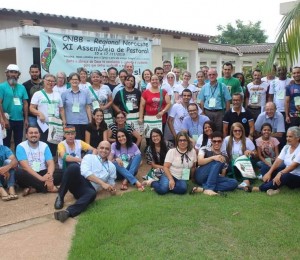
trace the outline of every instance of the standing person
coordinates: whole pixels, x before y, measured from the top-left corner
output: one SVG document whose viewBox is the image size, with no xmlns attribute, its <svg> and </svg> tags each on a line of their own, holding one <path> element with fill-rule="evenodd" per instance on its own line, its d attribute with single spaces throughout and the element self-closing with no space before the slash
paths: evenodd
<svg viewBox="0 0 300 260">
<path fill-rule="evenodd" d="M 92 116 L 92 122 L 87 126 L 85 134 L 85 142 L 89 144 L 94 148 L 98 147 L 99 143 L 102 141 L 107 141 L 108 139 L 108 130 L 107 125 L 104 120 L 104 115 L 103 111 L 99 108 L 98 108 L 93 111 Z"/>
<path fill-rule="evenodd" d="M 146 90 L 148 84 L 150 84 L 151 77 L 153 74 L 151 70 L 149 69 L 145 69 L 142 73 L 142 79 L 139 84 L 139 90 L 142 92 Z"/>
<path fill-rule="evenodd" d="M 84 90 L 88 89 L 89 85 L 90 86 L 92 85 L 87 81 L 88 77 L 88 73 L 87 69 L 86 69 L 82 67 L 81 67 L 77 69 L 77 73 L 80 75 L 80 79 L 79 88 L 80 90 Z"/>
<path fill-rule="evenodd" d="M 278 67 L 277 70 L 278 79 L 273 80 L 270 85 L 269 94 L 269 101 L 274 102 L 276 106 L 278 112 L 282 113 L 285 120 L 285 103 L 286 89 L 289 87 L 291 80 L 290 78 L 287 78 L 287 68 L 285 67 Z"/>
<path fill-rule="evenodd" d="M 73 165 L 73 169 L 64 174 L 61 187 L 65 188 L 60 190 L 55 202 L 54 207 L 56 209 L 62 209 L 64 205 L 64 197 L 68 190 L 70 191 L 77 200 L 75 204 L 71 205 L 65 210 L 58 211 L 54 212 L 55 219 L 61 222 L 65 222 L 70 217 L 74 217 L 78 215 L 82 212 L 95 200 L 97 191 L 104 189 L 108 191 L 114 196 L 116 193 L 115 185 L 116 173 L 116 168 L 108 159 L 111 148 L 109 142 L 105 141 L 102 141 L 97 148 L 97 154 L 87 154 L 82 160 L 80 168 Z"/>
<path fill-rule="evenodd" d="M 259 161 L 257 164 L 259 166 L 260 170 L 260 175 L 257 177 L 260 179 L 267 173 L 277 157 L 278 157 L 279 151 L 278 147 L 279 143 L 279 141 L 275 138 L 271 136 L 272 132 L 272 128 L 271 124 L 267 123 L 263 123 L 261 127 L 261 137 L 260 137 L 256 139 L 256 143 Z"/>
<path fill-rule="evenodd" d="M 204 132 L 202 132 L 204 123 L 210 119 L 207 116 L 199 114 L 199 109 L 197 104 L 195 103 L 191 103 L 189 104 L 188 104 L 187 108 L 189 115 L 184 118 L 182 123 L 183 127 L 183 131 L 187 132 L 192 141 L 194 145 L 198 139 L 199 135 L 200 135 Z"/>
<path fill-rule="evenodd" d="M 182 80 L 180 78 L 181 72 L 180 68 L 178 68 L 174 67 L 172 70 L 172 72 L 176 75 L 175 82 L 177 84 L 181 84 L 182 82 Z"/>
<path fill-rule="evenodd" d="M 188 106 L 192 98 L 192 93 L 189 89 L 185 89 L 182 93 L 182 101 L 183 102 L 174 104 L 170 110 L 167 121 L 170 131 L 175 139 L 169 139 L 171 140 L 175 140 L 177 133 L 183 130 L 183 122 L 184 118 L 188 116 Z"/>
<path fill-rule="evenodd" d="M 196 167 L 197 157 L 196 153 L 189 138 L 185 132 L 179 132 L 176 137 L 176 148 L 170 149 L 167 153 L 164 164 L 164 174 L 160 177 L 159 181 L 155 181 L 154 179 L 150 179 L 144 183 L 148 185 L 146 186 L 151 186 L 159 195 L 163 195 L 169 192 L 177 194 L 185 194 L 187 191 L 187 180 L 193 179 Z"/>
<path fill-rule="evenodd" d="M 245 130 L 245 132 L 246 136 L 253 140 L 254 132 L 255 131 L 254 126 L 254 121 L 251 112 L 243 107 L 243 95 L 240 93 L 234 93 L 232 96 L 232 108 L 225 112 L 225 114 L 223 118 L 223 135 L 224 139 L 229 134 L 232 124 L 238 122 L 242 124 Z"/>
<path fill-rule="evenodd" d="M 111 67 L 107 69 L 108 79 L 107 83 L 105 85 L 109 86 L 110 89 L 113 93 L 114 88 L 115 88 L 119 85 L 116 80 L 118 75 L 118 71 L 115 67 Z"/>
<path fill-rule="evenodd" d="M 240 81 L 232 76 L 233 67 L 232 63 L 228 62 L 226 62 L 225 64 L 224 62 L 222 69 L 223 73 L 223 77 L 219 78 L 217 81 L 226 85 L 231 95 L 231 96 L 235 93 L 239 93 L 243 94 L 243 91 L 241 87 Z"/>
<path fill-rule="evenodd" d="M 285 105 L 285 111 L 286 123 L 290 125 L 291 126 L 299 126 L 300 124 L 300 72 L 300 67 L 294 67 L 292 71 L 292 75 L 294 80 L 294 83 L 288 86 L 287 86 L 286 90 Z"/>
<path fill-rule="evenodd" d="M 34 93 L 42 89 L 43 87 L 43 82 L 40 78 L 40 69 L 39 65 L 35 64 L 34 64 L 30 66 L 29 72 L 30 76 L 30 80 L 27 81 L 23 83 L 23 85 L 26 89 L 28 97 L 28 104 L 32 103 L 31 102 L 31 99 Z M 29 111 L 28 118 L 28 124 L 31 125 L 37 125 L 37 117 L 34 115 Z"/>
<path fill-rule="evenodd" d="M 231 77 L 237 78 L 240 82 L 241 87 L 243 90 L 244 96 L 246 91 L 245 81 L 245 77 L 243 73 L 239 72 L 236 73 L 232 75 L 234 76 Z"/>
<path fill-rule="evenodd" d="M 217 82 L 217 73 L 216 69 L 208 69 L 208 75 L 210 82 L 204 85 L 201 92 L 199 97 L 200 101 L 200 106 L 206 116 L 208 116 L 211 120 L 215 122 L 218 131 L 222 131 L 222 122 L 223 116 L 225 111 L 229 110 L 230 104 L 231 96 L 225 84 Z"/>
<path fill-rule="evenodd" d="M 109 158 L 113 163 L 116 167 L 117 171 L 123 178 L 121 190 L 128 190 L 128 181 L 131 185 L 135 185 L 139 191 L 144 191 L 144 186 L 139 182 L 135 176 L 137 174 L 141 161 L 141 153 L 137 145 L 133 143 L 131 137 L 125 129 L 119 129 L 117 132 L 117 137 L 116 142 L 112 144 L 111 154 L 110 154 Z"/>
<path fill-rule="evenodd" d="M 181 84 L 176 86 L 175 90 L 174 88 L 175 98 L 175 102 L 180 102 L 182 98 L 182 91 L 185 89 L 190 89 L 192 93 L 192 101 L 195 102 L 196 102 L 197 97 L 196 94 L 197 90 L 195 86 L 194 85 L 189 83 L 189 82 L 191 78 L 191 73 L 187 71 L 184 71 L 183 74 L 183 80 Z"/>
<path fill-rule="evenodd" d="M 255 190 L 266 191 L 269 196 L 275 195 L 279 193 L 282 186 L 287 186 L 292 189 L 300 187 L 300 147 L 299 143 L 300 139 L 300 131 L 299 127 L 293 127 L 289 128 L 287 132 L 287 144 L 281 151 L 279 155 L 275 161 L 272 165 L 270 169 L 263 177 L 264 182 L 259 188 L 255 188 Z"/>
<path fill-rule="evenodd" d="M 125 85 L 125 80 L 128 75 L 127 71 L 123 69 L 124 70 L 120 70 L 119 73 L 119 78 L 120 82 L 113 90 L 112 94 L 112 98 L 114 99 L 116 94 L 117 94 L 119 90 L 123 89 Z"/>
<path fill-rule="evenodd" d="M 167 119 L 166 114 L 170 107 L 170 98 L 165 90 L 159 88 L 159 80 L 158 76 L 154 74 L 151 78 L 151 85 L 149 89 L 145 90 L 142 94 L 140 106 L 139 117 L 139 122 L 142 123 L 144 122 L 144 116 L 151 116 L 151 121 L 159 121 L 156 127 L 151 127 L 151 122 L 146 126 L 145 130 L 145 134 L 148 139 L 150 132 L 153 128 L 157 128 L 163 129 Z"/>
<path fill-rule="evenodd" d="M 197 99 L 196 103 L 200 105 L 200 98 L 199 100 L 200 93 L 203 87 L 206 83 L 205 82 L 205 73 L 203 71 L 199 71 L 196 73 L 197 83 L 195 83 L 195 85 L 197 89 Z"/>
<path fill-rule="evenodd" d="M 175 92 L 174 92 L 176 87 L 177 87 L 178 84 L 176 82 L 176 77 L 175 73 L 171 72 L 170 71 L 167 75 L 167 83 L 164 83 L 168 85 L 169 92 L 167 93 L 170 95 L 171 101 L 172 106 L 175 102 Z"/>
<path fill-rule="evenodd" d="M 164 76 L 163 77 L 163 83 L 167 83 L 167 75 L 170 71 L 171 73 L 172 68 L 172 64 L 171 61 L 167 60 L 164 60 L 163 63 Z"/>
<path fill-rule="evenodd" d="M 28 126 L 28 96 L 26 90 L 24 86 L 18 83 L 18 80 L 21 73 L 18 66 L 14 64 L 9 64 L 6 70 L 6 75 L 7 81 L 0 84 L 0 109 L 2 117 L 1 125 L 4 125 L 7 130 L 7 136 L 3 140 L 4 146 L 11 147 L 11 138 L 13 133 L 14 144 L 16 146 L 22 142 L 24 128 L 26 129 Z"/>
<path fill-rule="evenodd" d="M 104 86 L 105 85 L 108 83 L 108 74 L 104 69 L 101 73 L 102 77 L 101 82 Z"/>
<path fill-rule="evenodd" d="M 90 107 L 91 103 L 92 103 L 87 91 L 81 90 L 79 89 L 79 85 L 80 77 L 78 73 L 70 73 L 69 80 L 71 84 L 71 88 L 62 94 L 62 98 L 63 104 L 65 110 L 66 124 L 75 126 L 77 135 L 77 139 L 84 140 L 85 136 L 86 125 L 91 122 L 91 111 Z"/>
<path fill-rule="evenodd" d="M 138 85 L 140 81 L 140 78 L 136 75 L 133 74 L 137 74 L 138 73 L 134 73 L 134 66 L 133 62 L 126 62 L 124 65 L 124 70 L 126 70 L 129 77 L 129 75 L 135 75 L 134 76 L 135 78 L 135 88 L 138 88 Z"/>
<path fill-rule="evenodd" d="M 57 192 L 57 185 L 59 185 L 61 181 L 62 175 L 59 171 L 55 172 L 55 164 L 48 145 L 40 140 L 40 135 L 39 130 L 37 126 L 29 126 L 26 130 L 26 140 L 16 146 L 16 157 L 19 162 L 20 168 L 16 172 L 16 178 L 17 182 L 20 186 L 24 188 L 23 196 L 26 196 L 32 193 L 36 192 L 40 192 L 44 193 L 49 192 Z"/>
<path fill-rule="evenodd" d="M 39 128 L 41 133 L 40 140 L 48 144 L 51 151 L 53 157 L 56 156 L 57 149 L 57 145 L 47 141 L 48 137 L 49 129 L 49 117 L 54 117 L 62 119 L 63 125 L 66 125 L 65 112 L 63 106 L 62 100 L 60 94 L 57 92 L 53 92 L 53 87 L 52 83 L 55 79 L 54 75 L 50 74 L 46 74 L 44 77 L 44 89 L 37 92 L 33 95 L 30 106 L 30 110 L 32 114 L 38 117 L 39 124 L 44 124 L 45 122 L 48 126 L 48 129 L 43 132 L 39 125 Z"/>
<path fill-rule="evenodd" d="M 218 195 L 218 191 L 231 191 L 237 188 L 238 184 L 236 180 L 229 178 L 225 177 L 229 162 L 229 159 L 225 151 L 222 151 L 221 148 L 223 140 L 222 132 L 214 132 L 211 137 L 212 145 L 211 147 L 204 147 L 200 148 L 198 158 L 198 163 L 199 167 L 196 169 L 195 178 L 197 184 L 202 186 L 202 188 L 198 187 L 194 187 L 192 190 L 192 193 L 202 192 L 207 195 L 212 196 Z"/>
<path fill-rule="evenodd" d="M 112 93 L 109 87 L 108 86 L 103 84 L 102 81 L 103 77 L 101 72 L 97 70 L 93 70 L 90 75 L 92 84 L 93 85 L 89 87 L 88 95 L 92 102 L 92 111 L 97 108 L 101 108 L 103 110 L 104 114 L 105 121 L 108 125 L 112 123 L 113 122 L 112 111 L 111 106 L 113 102 L 112 97 Z"/>
<path fill-rule="evenodd" d="M 7 201 L 11 200 L 18 199 L 18 195 L 16 194 L 14 184 L 15 186 L 15 168 L 17 167 L 18 163 L 18 162 L 16 158 L 12 152 L 8 147 L 1 145 L 0 146 L 0 196 L 3 201 Z M 4 187 L 7 186 L 8 190 L 8 192 L 7 192 Z"/>
<path fill-rule="evenodd" d="M 269 88 L 269 84 L 268 83 L 261 80 L 262 74 L 261 70 L 257 69 L 255 69 L 252 74 L 253 80 L 253 82 L 252 82 L 247 85 L 246 94 L 246 108 L 248 108 L 252 114 L 254 120 L 255 122 L 257 118 L 260 113 L 263 112 L 267 101 Z"/>
<path fill-rule="evenodd" d="M 53 91 L 57 92 L 61 95 L 69 89 L 70 87 L 67 83 L 67 77 L 65 73 L 66 72 L 61 71 L 59 72 L 57 72 L 56 77 L 56 84 L 53 89 Z"/>
<path fill-rule="evenodd" d="M 202 66 L 201 69 L 202 73 L 203 71 L 205 75 L 205 83 L 208 83 L 209 81 L 208 73 L 209 67 L 207 66 Z"/>
</svg>

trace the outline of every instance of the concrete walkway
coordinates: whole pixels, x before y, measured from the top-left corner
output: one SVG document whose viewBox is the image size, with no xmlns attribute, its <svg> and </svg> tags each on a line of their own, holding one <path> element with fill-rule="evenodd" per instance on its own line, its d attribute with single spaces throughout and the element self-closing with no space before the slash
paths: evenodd
<svg viewBox="0 0 300 260">
<path fill-rule="evenodd" d="M 0 231 L 1 251 L 0 260 L 23 259 L 41 259 L 45 260 L 50 259 L 67 259 L 69 250 L 71 246 L 72 238 L 75 233 L 75 227 L 77 222 L 77 218 L 70 218 L 64 223 L 55 220 L 53 216 L 54 211 L 54 202 L 57 194 L 32 194 L 23 198 L 20 190 L 18 200 L 10 201 L 6 202 L 0 201 Z M 147 173 L 149 169 L 148 165 L 143 164 L 139 170 L 138 179 L 142 181 L 142 176 Z M 68 193 L 65 198 L 65 207 L 75 202 L 72 195 Z M 106 191 L 102 191 L 98 194 L 97 199 L 102 199 L 111 195 Z M 125 192 L 120 191 L 120 182 L 117 185 L 117 196 Z M 129 191 L 135 188 L 130 188 Z"/>
</svg>

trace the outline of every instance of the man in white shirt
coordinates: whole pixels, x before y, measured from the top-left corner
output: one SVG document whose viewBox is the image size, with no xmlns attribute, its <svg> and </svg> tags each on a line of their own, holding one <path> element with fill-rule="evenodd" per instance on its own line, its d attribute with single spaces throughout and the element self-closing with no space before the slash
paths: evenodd
<svg viewBox="0 0 300 260">
<path fill-rule="evenodd" d="M 78 215 L 82 212 L 95 200 L 97 191 L 103 189 L 109 191 L 112 195 L 116 194 L 115 184 L 116 174 L 116 169 L 113 163 L 107 160 L 111 150 L 110 142 L 106 141 L 101 141 L 97 149 L 97 154 L 88 154 L 82 159 L 80 169 L 75 166 L 73 171 L 68 171 L 70 174 L 64 174 L 62 182 L 77 200 L 74 204 L 70 206 L 65 210 L 58 211 L 54 213 L 55 219 L 64 222 L 70 217 L 74 217 Z M 64 203 L 62 195 L 59 193 L 54 205 L 55 209 L 61 209 Z"/>
</svg>

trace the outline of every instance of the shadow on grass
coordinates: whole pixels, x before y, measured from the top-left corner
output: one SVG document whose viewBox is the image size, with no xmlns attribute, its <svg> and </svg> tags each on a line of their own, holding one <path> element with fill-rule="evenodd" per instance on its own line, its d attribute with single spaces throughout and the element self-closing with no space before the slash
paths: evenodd
<svg viewBox="0 0 300 260">
<path fill-rule="evenodd" d="M 185 258 L 194 259 L 221 259 L 254 258 L 265 259 L 298 258 L 300 254 L 300 249 L 299 245 L 300 235 L 298 231 L 300 227 L 299 214 L 300 216 L 299 202 L 300 190 L 283 189 L 279 195 L 270 197 L 263 193 L 247 193 L 240 191 L 229 193 L 227 197 L 209 197 L 202 194 L 180 196 L 171 194 L 160 196 L 148 189 L 143 193 L 135 191 L 123 195 L 109 198 L 95 202 L 87 211 L 80 216 L 69 255 L 70 259 L 181 259 Z"/>
</svg>

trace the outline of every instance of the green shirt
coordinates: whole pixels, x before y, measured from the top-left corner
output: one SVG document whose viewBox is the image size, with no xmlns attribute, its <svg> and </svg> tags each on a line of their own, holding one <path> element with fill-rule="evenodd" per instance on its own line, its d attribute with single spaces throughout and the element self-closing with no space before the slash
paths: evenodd
<svg viewBox="0 0 300 260">
<path fill-rule="evenodd" d="M 229 91 L 231 95 L 231 96 L 235 93 L 242 93 L 243 95 L 243 90 L 240 84 L 240 83 L 239 79 L 232 77 L 228 79 L 227 79 L 223 77 L 218 79 L 218 82 L 223 83 L 227 86 Z"/>
<path fill-rule="evenodd" d="M 16 121 L 22 121 L 24 120 L 23 109 L 23 102 L 24 100 L 28 100 L 28 95 L 26 90 L 24 86 L 20 84 L 18 84 L 14 87 L 10 86 L 7 81 L 0 84 L 0 100 L 2 100 L 2 106 L 4 113 L 8 113 L 10 118 L 8 119 Z"/>
</svg>

